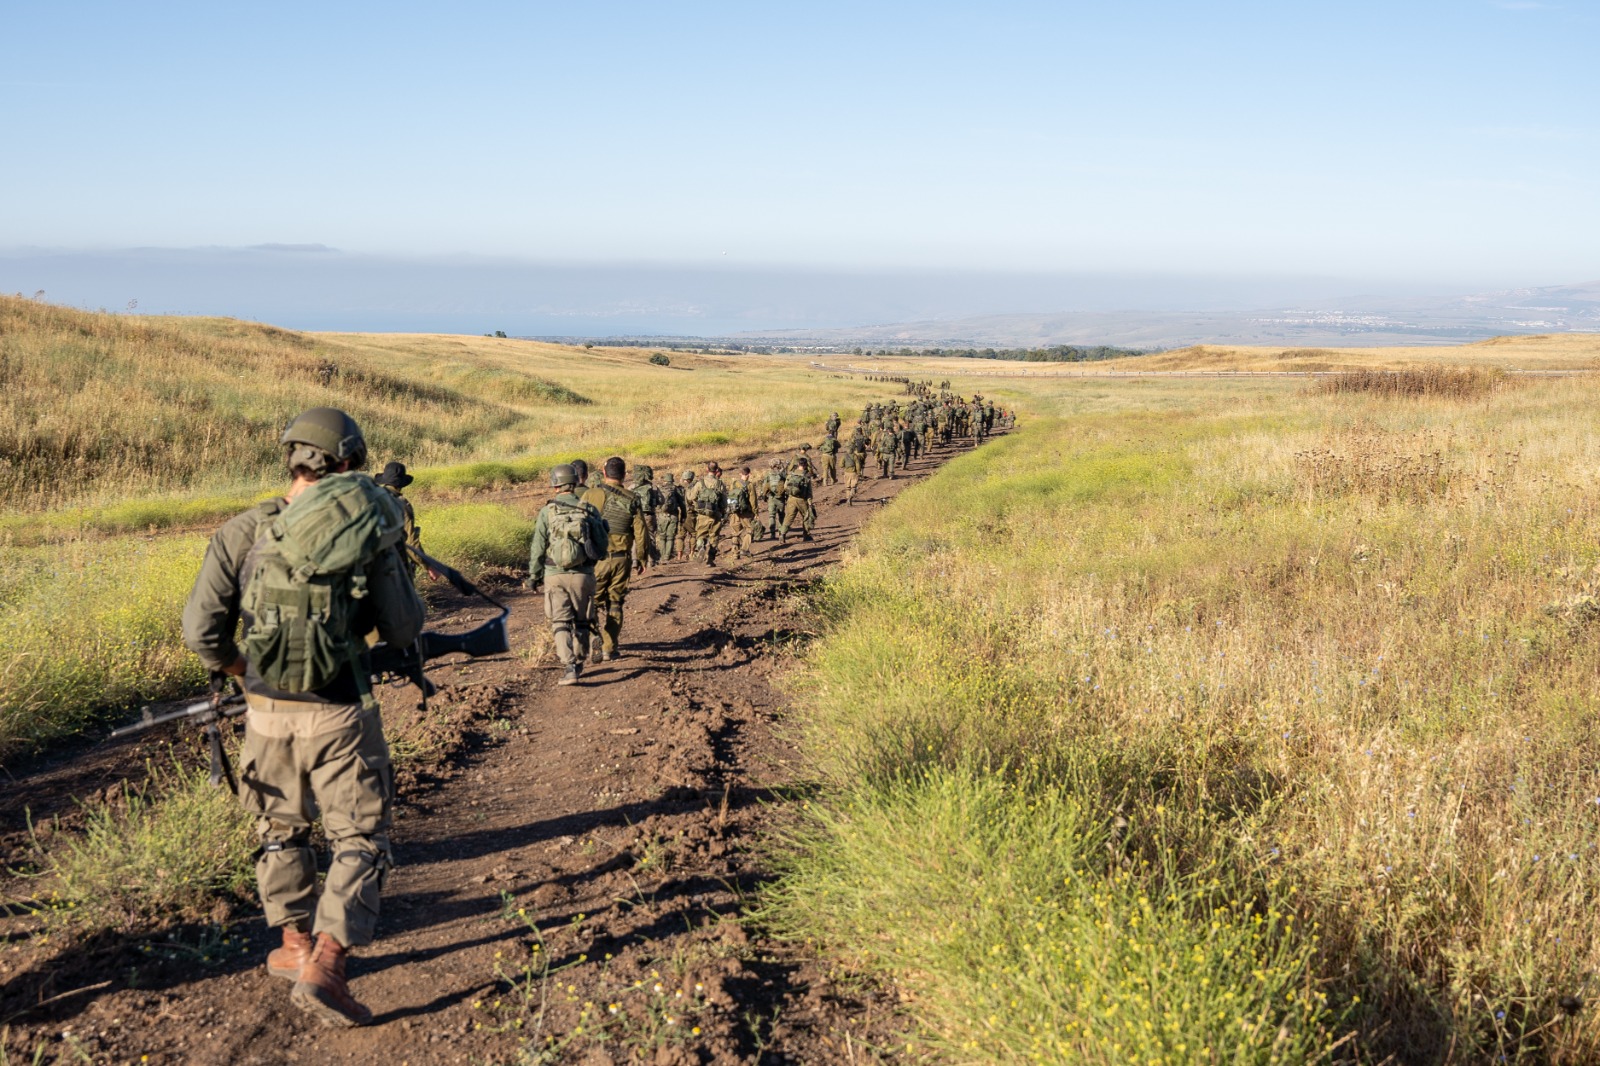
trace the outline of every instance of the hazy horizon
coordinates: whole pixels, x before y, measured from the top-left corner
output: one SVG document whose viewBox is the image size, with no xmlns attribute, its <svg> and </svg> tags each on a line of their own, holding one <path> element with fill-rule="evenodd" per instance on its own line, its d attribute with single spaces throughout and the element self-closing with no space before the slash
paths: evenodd
<svg viewBox="0 0 1600 1066">
<path fill-rule="evenodd" d="M 1095 312 L 1249 311 L 1304 304 L 1332 306 L 1365 296 L 1370 302 L 1452 296 L 1485 289 L 1521 287 L 1528 279 L 1484 279 L 1478 284 L 1416 284 L 1369 278 L 925 270 L 848 270 L 739 264 L 543 263 L 491 257 L 407 257 L 351 254 L 322 246 L 77 251 L 32 249 L 0 250 L 0 290 L 30 295 L 42 290 L 46 300 L 89 309 L 238 317 L 299 329 L 392 332 L 408 331 L 588 336 L 645 334 L 719 336 L 746 331 L 836 329 L 984 315 Z M 1568 279 L 1534 279 L 1538 284 L 1581 281 Z"/>
</svg>

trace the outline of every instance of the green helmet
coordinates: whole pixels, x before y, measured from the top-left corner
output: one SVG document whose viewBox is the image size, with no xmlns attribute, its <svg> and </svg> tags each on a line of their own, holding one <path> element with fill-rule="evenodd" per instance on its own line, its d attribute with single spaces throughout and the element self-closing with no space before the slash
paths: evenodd
<svg viewBox="0 0 1600 1066">
<path fill-rule="evenodd" d="M 292 420 L 280 438 L 280 444 L 305 444 L 317 449 L 332 457 L 335 463 L 348 462 L 351 469 L 358 469 L 365 465 L 367 454 L 367 446 L 359 426 L 347 413 L 332 407 L 317 407 L 302 412 Z"/>
<path fill-rule="evenodd" d="M 696 479 L 696 472 L 692 469 L 685 469 L 681 475 L 681 480 L 686 483 L 691 482 Z"/>
<path fill-rule="evenodd" d="M 552 487 L 561 487 L 574 485 L 577 480 L 576 472 L 571 464 L 558 464 L 550 469 L 550 479 Z"/>
<path fill-rule="evenodd" d="M 663 485 L 670 488 L 670 487 L 674 486 L 675 482 L 674 475 L 670 473 L 665 473 L 663 476 Z"/>
</svg>

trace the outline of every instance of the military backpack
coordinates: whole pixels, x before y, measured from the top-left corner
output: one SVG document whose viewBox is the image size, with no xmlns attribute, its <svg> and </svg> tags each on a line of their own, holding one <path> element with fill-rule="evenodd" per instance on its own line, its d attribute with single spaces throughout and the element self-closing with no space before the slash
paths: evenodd
<svg viewBox="0 0 1600 1066">
<path fill-rule="evenodd" d="M 593 543 L 589 511 L 585 506 L 568 504 L 553 500 L 549 505 L 547 521 L 549 533 L 545 560 L 561 570 L 577 570 L 605 557 L 605 546 Z"/>
<path fill-rule="evenodd" d="M 359 602 L 368 595 L 367 568 L 383 552 L 400 543 L 405 535 L 404 515 L 394 497 L 362 473 L 326 475 L 300 493 L 289 506 L 264 505 L 274 517 L 263 528 L 245 561 L 241 611 L 248 624 L 240 647 L 265 685 L 289 693 L 311 692 L 332 684 L 346 666 L 352 668 L 365 703 L 371 699 L 359 658 L 365 647 L 364 633 L 356 632 Z"/>
<path fill-rule="evenodd" d="M 697 488 L 693 501 L 694 510 L 701 515 L 715 518 L 722 517 L 722 493 L 719 486 L 712 483 L 712 479 L 706 478 L 698 481 Z"/>
</svg>

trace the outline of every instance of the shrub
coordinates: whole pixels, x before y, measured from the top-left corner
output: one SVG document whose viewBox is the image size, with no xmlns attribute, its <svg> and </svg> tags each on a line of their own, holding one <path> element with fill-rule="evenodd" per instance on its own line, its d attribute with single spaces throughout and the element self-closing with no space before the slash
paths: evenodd
<svg viewBox="0 0 1600 1066">
<path fill-rule="evenodd" d="M 660 366 L 670 366 L 671 361 L 669 357 L 663 353 L 655 353 L 650 356 L 649 363 Z"/>
<path fill-rule="evenodd" d="M 187 769 L 176 764 L 154 767 L 142 787 L 124 785 L 118 801 L 87 808 L 82 834 L 56 834 L 44 855 L 43 872 L 54 879 L 54 917 L 98 928 L 152 925 L 205 915 L 219 896 L 246 894 L 254 884 L 249 853 L 254 842 L 249 816 L 226 790 L 210 786 L 206 768 Z"/>
</svg>

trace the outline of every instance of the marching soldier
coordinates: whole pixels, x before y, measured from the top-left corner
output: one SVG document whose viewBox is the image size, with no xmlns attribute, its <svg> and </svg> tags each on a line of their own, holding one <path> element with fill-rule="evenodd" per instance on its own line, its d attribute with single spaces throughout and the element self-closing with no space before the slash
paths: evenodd
<svg viewBox="0 0 1600 1066">
<path fill-rule="evenodd" d="M 534 590 L 543 592 L 545 609 L 557 656 L 565 668 L 558 685 L 576 685 L 593 643 L 592 623 L 596 562 L 607 554 L 608 530 L 598 511 L 581 500 L 576 492 L 582 487 L 572 464 L 559 464 L 550 470 L 551 487 L 562 490 L 540 509 L 530 546 L 529 583 Z"/>
<path fill-rule="evenodd" d="M 714 565 L 718 543 L 726 512 L 726 488 L 720 478 L 721 468 L 715 461 L 706 463 L 706 475 L 698 479 L 690 497 L 695 516 L 693 550 L 707 565 Z"/>
<path fill-rule="evenodd" d="M 657 534 L 657 561 L 671 561 L 675 556 L 676 542 L 679 535 L 680 526 L 685 516 L 685 506 L 682 489 L 675 484 L 674 476 L 667 472 L 663 477 L 663 485 L 659 492 L 661 500 L 656 512 Z"/>
<path fill-rule="evenodd" d="M 751 553 L 753 531 L 757 524 L 755 505 L 756 486 L 750 481 L 751 469 L 747 466 L 740 469 L 739 477 L 731 484 L 727 492 L 725 513 L 735 552 L 735 559 L 742 559 Z"/>
<path fill-rule="evenodd" d="M 832 485 L 838 483 L 837 455 L 840 449 L 840 442 L 836 437 L 836 428 L 829 431 L 819 446 L 819 451 L 822 456 L 822 478 L 824 485 Z M 836 418 L 829 424 L 837 424 Z"/>
<path fill-rule="evenodd" d="M 614 456 L 606 460 L 603 467 L 603 480 L 583 495 L 583 502 L 598 511 L 608 528 L 607 555 L 594 565 L 595 582 L 590 627 L 601 634 L 601 643 L 591 649 L 593 662 L 600 663 L 617 659 L 634 545 L 647 537 L 643 509 L 637 497 L 622 486 L 626 468 L 623 459 Z M 606 616 L 603 628 L 596 623 L 602 610 Z"/>
<path fill-rule="evenodd" d="M 781 523 L 786 493 L 782 458 L 772 458 L 770 468 L 764 479 L 761 490 L 761 495 L 765 503 L 768 522 L 765 534 L 767 538 L 776 538 L 778 529 Z"/>
<path fill-rule="evenodd" d="M 659 565 L 661 558 L 658 549 L 658 533 L 657 514 L 663 502 L 662 492 L 654 485 L 653 469 L 646 464 L 635 467 L 632 491 L 640 503 L 645 527 L 645 536 L 634 544 L 634 563 L 642 572 L 647 565 Z"/>
<path fill-rule="evenodd" d="M 282 944 L 266 957 L 269 974 L 294 982 L 290 1001 L 330 1026 L 364 1026 L 373 1016 L 349 991 L 345 970 L 348 950 L 370 943 L 375 933 L 382 885 L 392 862 L 389 838 L 393 800 L 393 775 L 380 710 L 359 657 L 372 633 L 390 645 L 409 646 L 421 633 L 425 611 L 400 552 L 405 520 L 396 499 L 359 473 L 368 454 L 360 428 L 345 411 L 315 407 L 296 416 L 281 436 L 291 483 L 284 495 L 253 507 L 225 523 L 212 538 L 182 616 L 183 641 L 211 672 L 240 678 L 247 702 L 238 799 L 255 818 L 261 845 L 256 863 L 257 886 L 268 925 L 282 930 Z M 287 561 L 267 543 L 293 539 L 294 530 L 356 529 L 371 529 L 363 564 L 364 596 L 348 595 L 316 629 L 349 653 L 342 663 L 322 663 L 332 678 L 315 690 L 284 691 L 318 660 L 319 645 L 305 635 L 314 627 L 277 624 L 276 606 L 292 611 L 295 588 Z M 311 828 L 319 817 L 332 855 L 320 889 Z M 275 609 L 252 615 L 251 603 Z"/>
</svg>

